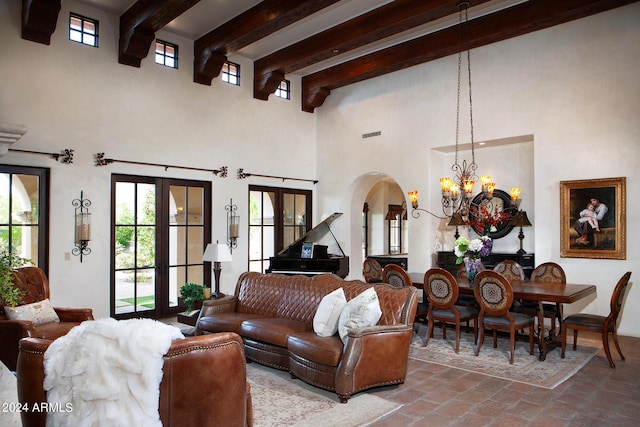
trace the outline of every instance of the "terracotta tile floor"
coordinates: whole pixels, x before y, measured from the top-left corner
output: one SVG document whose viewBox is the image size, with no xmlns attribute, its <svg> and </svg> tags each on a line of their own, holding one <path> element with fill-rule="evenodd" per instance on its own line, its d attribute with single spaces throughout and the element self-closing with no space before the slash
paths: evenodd
<svg viewBox="0 0 640 427">
<path fill-rule="evenodd" d="M 385 387 L 368 391 L 381 397 L 405 404 L 401 409 L 371 425 L 376 427 L 393 426 L 462 426 L 466 427 L 485 426 L 537 426 L 554 427 L 577 426 L 614 426 L 618 427 L 639 425 L 640 415 L 640 338 L 619 337 L 621 348 L 627 361 L 620 360 L 613 344 L 611 349 L 616 369 L 610 369 L 603 349 L 572 377 L 554 389 L 545 389 L 409 359 L 409 369 L 405 385 Z M 598 339 L 599 335 L 580 332 L 578 343 L 581 337 Z M 567 351 L 571 351 L 571 344 L 567 344 Z M 561 351 L 557 348 L 551 351 Z"/>
</svg>

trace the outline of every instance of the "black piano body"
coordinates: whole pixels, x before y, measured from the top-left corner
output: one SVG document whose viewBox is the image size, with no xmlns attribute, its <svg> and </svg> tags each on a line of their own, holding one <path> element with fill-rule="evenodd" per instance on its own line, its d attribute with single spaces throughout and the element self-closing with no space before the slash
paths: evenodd
<svg viewBox="0 0 640 427">
<path fill-rule="evenodd" d="M 343 213 L 334 213 L 293 243 L 281 251 L 274 257 L 270 257 L 270 265 L 266 273 L 297 274 L 310 275 L 332 273 L 344 278 L 349 274 L 349 258 L 345 255 L 330 228 L 331 223 L 340 217 Z M 329 245 L 321 244 L 323 238 L 329 233 L 341 254 L 329 254 Z"/>
</svg>

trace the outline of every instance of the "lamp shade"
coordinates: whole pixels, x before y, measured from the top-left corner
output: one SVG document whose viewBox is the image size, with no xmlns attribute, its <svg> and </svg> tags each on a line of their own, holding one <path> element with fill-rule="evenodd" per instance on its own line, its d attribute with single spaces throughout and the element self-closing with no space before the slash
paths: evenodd
<svg viewBox="0 0 640 427">
<path fill-rule="evenodd" d="M 461 214 L 457 213 L 453 214 L 448 224 L 450 226 L 459 226 L 466 225 L 466 223 L 463 218 Z"/>
<path fill-rule="evenodd" d="M 532 225 L 528 219 L 526 211 L 519 211 L 517 214 L 510 223 L 511 225 L 516 226 L 524 227 Z"/>
<path fill-rule="evenodd" d="M 228 262 L 232 261 L 232 256 L 227 245 L 228 244 L 221 244 L 217 243 L 215 244 L 208 244 L 203 255 L 203 261 L 214 262 Z"/>
</svg>

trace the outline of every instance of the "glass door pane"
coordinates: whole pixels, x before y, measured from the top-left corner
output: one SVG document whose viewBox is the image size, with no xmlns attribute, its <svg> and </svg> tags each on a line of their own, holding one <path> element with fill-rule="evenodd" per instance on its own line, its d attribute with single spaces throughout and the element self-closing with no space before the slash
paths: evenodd
<svg viewBox="0 0 640 427">
<path fill-rule="evenodd" d="M 134 314 L 142 312 L 155 311 L 156 305 L 156 184 L 129 182 L 115 182 L 115 205 L 114 209 L 115 235 L 114 256 L 115 260 L 114 315 Z"/>
<path fill-rule="evenodd" d="M 169 246 L 168 303 L 163 309 L 168 310 L 179 307 L 180 288 L 186 283 L 193 283 L 206 286 L 202 257 L 205 247 L 205 189 L 201 186 L 177 185 L 169 185 L 169 227 L 168 234 Z"/>
<path fill-rule="evenodd" d="M 41 206 L 43 198 L 41 183 L 42 179 L 47 177 L 43 171 L 33 167 L 34 174 L 19 172 L 32 169 L 24 167 L 2 166 L 4 173 L 0 173 L 0 250 L 7 251 L 26 259 L 46 270 L 46 265 L 40 264 L 40 254 L 43 248 L 40 239 L 47 236 L 41 236 L 41 216 L 46 215 L 46 206 Z"/>
</svg>

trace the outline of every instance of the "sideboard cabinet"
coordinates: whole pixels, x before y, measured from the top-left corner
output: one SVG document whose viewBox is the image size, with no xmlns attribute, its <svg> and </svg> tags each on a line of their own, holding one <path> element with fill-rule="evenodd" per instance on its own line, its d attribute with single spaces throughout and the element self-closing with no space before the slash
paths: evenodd
<svg viewBox="0 0 640 427">
<path fill-rule="evenodd" d="M 535 266 L 535 257 L 533 253 L 526 253 L 522 254 L 512 253 L 501 253 L 495 252 L 486 257 L 482 257 L 482 262 L 486 269 L 493 269 L 495 265 L 504 260 L 512 260 L 519 263 L 523 267 L 526 277 L 529 278 Z M 459 267 L 456 263 L 457 258 L 453 251 L 442 251 L 437 253 L 437 263 L 438 267 L 445 269 L 450 272 L 455 276 Z"/>
</svg>

